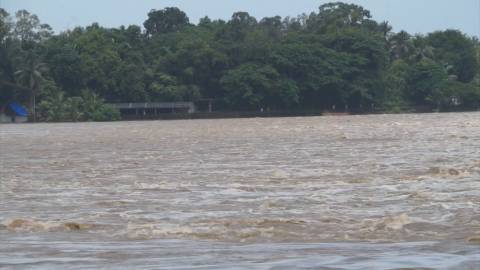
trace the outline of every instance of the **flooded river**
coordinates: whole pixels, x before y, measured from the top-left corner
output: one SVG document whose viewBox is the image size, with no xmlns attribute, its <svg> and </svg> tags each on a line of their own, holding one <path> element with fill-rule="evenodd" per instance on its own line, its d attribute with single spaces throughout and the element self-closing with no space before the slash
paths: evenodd
<svg viewBox="0 0 480 270">
<path fill-rule="evenodd" d="M 0 269 L 76 269 L 91 268 L 114 269 L 381 269 L 480 269 L 480 113 L 351 116 L 296 118 L 56 124 L 0 125 Z"/>
</svg>

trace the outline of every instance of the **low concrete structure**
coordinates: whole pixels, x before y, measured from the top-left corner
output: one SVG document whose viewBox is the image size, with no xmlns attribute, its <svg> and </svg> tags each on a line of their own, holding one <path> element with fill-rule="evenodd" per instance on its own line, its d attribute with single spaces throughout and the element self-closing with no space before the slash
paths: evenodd
<svg viewBox="0 0 480 270">
<path fill-rule="evenodd" d="M 153 118 L 157 116 L 162 115 L 176 113 L 186 113 L 191 114 L 196 112 L 196 108 L 193 102 L 158 102 L 154 103 L 125 103 L 109 104 L 120 111 L 122 117 L 127 118 Z"/>
</svg>

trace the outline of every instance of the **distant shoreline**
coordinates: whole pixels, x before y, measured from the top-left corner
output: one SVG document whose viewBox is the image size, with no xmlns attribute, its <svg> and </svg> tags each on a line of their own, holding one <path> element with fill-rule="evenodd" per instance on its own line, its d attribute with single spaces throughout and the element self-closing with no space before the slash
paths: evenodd
<svg viewBox="0 0 480 270">
<path fill-rule="evenodd" d="M 408 110 L 396 112 L 385 111 L 377 110 L 379 111 L 353 112 L 312 111 L 281 111 L 259 112 L 250 112 L 246 111 L 242 112 L 215 112 L 207 113 L 209 112 L 191 113 L 176 113 L 160 115 L 153 117 L 138 117 L 132 116 L 128 117 L 124 117 L 120 120 L 114 121 L 103 121 L 106 122 L 119 122 L 142 121 L 153 121 L 186 120 L 224 119 L 237 119 L 260 118 L 273 118 L 296 117 L 309 117 L 332 116 L 342 116 L 365 115 L 384 115 L 407 114 L 418 114 L 441 113 L 460 113 L 479 112 L 480 110 L 464 110 L 446 111 L 424 110 L 415 110 Z M 37 121 L 36 123 L 77 123 L 96 122 L 94 121 L 77 121 L 79 122 L 63 121 L 59 122 Z M 35 124 L 32 122 L 27 122 L 23 124 Z M 6 125 L 11 123 L 2 123 Z"/>
<path fill-rule="evenodd" d="M 119 121 L 132 121 L 165 120 L 185 120 L 208 119 L 230 119 L 253 118 L 271 118 L 294 117 L 307 117 L 330 116 L 344 116 L 361 115 L 400 114 L 418 114 L 433 113 L 478 112 L 480 109 L 476 110 L 468 110 L 446 111 L 422 110 L 415 110 L 394 112 L 384 111 L 354 112 L 343 112 L 321 111 L 313 111 L 283 112 L 279 111 L 271 112 L 223 112 L 201 113 L 186 114 L 182 113 L 160 115 L 156 117 L 148 117 L 144 118 L 138 117 L 123 118 Z"/>
<path fill-rule="evenodd" d="M 206 112 L 184 113 L 180 113 L 160 114 L 156 116 L 128 115 L 130 116 L 123 115 L 120 121 L 153 120 L 162 120 L 203 119 L 256 118 L 294 117 L 336 116 L 365 115 L 390 114 L 412 114 L 435 113 L 469 112 L 480 111 L 480 107 L 475 110 L 458 107 L 454 109 L 446 110 L 438 110 L 424 106 L 398 108 L 397 110 L 389 110 L 380 108 L 371 110 L 365 110 L 357 109 L 346 111 L 312 110 L 295 110 L 273 111 L 222 111 Z"/>
</svg>

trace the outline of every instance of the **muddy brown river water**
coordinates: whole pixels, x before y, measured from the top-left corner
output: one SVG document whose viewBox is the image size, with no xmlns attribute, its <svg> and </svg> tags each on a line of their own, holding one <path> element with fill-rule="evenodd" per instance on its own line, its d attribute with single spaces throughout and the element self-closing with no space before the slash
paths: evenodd
<svg viewBox="0 0 480 270">
<path fill-rule="evenodd" d="M 99 123 L 0 125 L 0 268 L 11 269 L 299 269 L 480 269 L 480 113 L 354 116 L 292 118 Z"/>
</svg>

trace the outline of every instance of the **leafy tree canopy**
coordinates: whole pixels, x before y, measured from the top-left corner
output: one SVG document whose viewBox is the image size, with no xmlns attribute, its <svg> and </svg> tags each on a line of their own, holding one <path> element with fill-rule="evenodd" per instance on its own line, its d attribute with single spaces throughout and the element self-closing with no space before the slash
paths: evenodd
<svg viewBox="0 0 480 270">
<path fill-rule="evenodd" d="M 257 110 L 261 109 L 282 110 L 370 110 L 374 108 L 395 111 L 411 106 L 450 110 L 461 108 L 477 109 L 480 103 L 480 41 L 455 30 L 445 30 L 422 35 L 412 35 L 404 31 L 393 33 L 390 23 L 373 21 L 371 12 L 358 5 L 338 2 L 321 5 L 314 13 L 284 18 L 276 16 L 257 19 L 245 11 L 235 12 L 229 21 L 202 18 L 197 25 L 192 24 L 184 12 L 174 7 L 150 11 L 142 27 L 135 25 L 107 28 L 95 23 L 56 34 L 35 15 L 23 10 L 10 14 L 0 8 L 0 107 L 14 100 L 32 108 L 39 103 L 39 118 L 54 121 L 103 120 L 117 117 L 112 107 L 104 107 L 104 103 L 132 102 L 193 101 L 212 100 L 220 105 L 221 110 Z"/>
<path fill-rule="evenodd" d="M 146 34 L 150 36 L 160 34 L 180 31 L 185 27 L 189 25 L 189 19 L 185 13 L 177 8 L 170 7 L 172 8 L 166 8 L 162 10 L 151 10 L 148 15 L 148 19 L 144 22 L 144 26 L 146 30 Z"/>
</svg>

